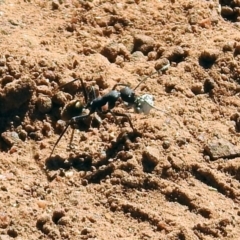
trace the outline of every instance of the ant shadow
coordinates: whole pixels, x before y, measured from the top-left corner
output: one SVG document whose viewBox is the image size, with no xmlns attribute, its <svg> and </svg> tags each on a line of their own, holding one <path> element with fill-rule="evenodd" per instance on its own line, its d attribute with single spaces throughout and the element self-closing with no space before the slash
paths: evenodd
<svg viewBox="0 0 240 240">
<path fill-rule="evenodd" d="M 115 168 L 113 163 L 109 160 L 117 157 L 118 153 L 124 149 L 125 151 L 130 150 L 128 146 L 127 141 L 135 142 L 137 137 L 141 137 L 143 135 L 136 131 L 128 133 L 120 133 L 117 138 L 106 151 L 106 156 L 96 161 L 92 156 L 86 153 L 81 153 L 73 157 L 71 155 L 66 161 L 66 158 L 63 158 L 58 155 L 51 157 L 47 158 L 45 164 L 45 168 L 46 172 L 61 170 L 68 170 L 72 168 L 78 171 L 84 171 L 90 173 L 85 177 L 89 183 L 98 183 L 107 176 L 112 174 Z"/>
</svg>

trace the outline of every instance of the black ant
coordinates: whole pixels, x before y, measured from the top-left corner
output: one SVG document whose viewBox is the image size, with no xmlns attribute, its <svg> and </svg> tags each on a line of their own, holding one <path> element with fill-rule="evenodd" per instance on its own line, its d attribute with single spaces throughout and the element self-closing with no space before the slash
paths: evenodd
<svg viewBox="0 0 240 240">
<path fill-rule="evenodd" d="M 146 114 L 148 114 L 150 108 L 154 108 L 156 109 L 153 105 L 152 98 L 151 100 L 151 95 L 146 94 L 140 97 L 135 96 L 135 91 L 139 86 L 141 84 L 148 78 L 152 76 L 157 73 L 159 73 L 169 67 L 168 65 L 146 77 L 141 81 L 139 83 L 133 90 L 127 84 L 123 84 L 119 83 L 114 86 L 111 91 L 104 95 L 98 97 L 94 96 L 93 100 L 89 101 L 87 92 L 82 79 L 80 78 L 75 79 L 59 87 L 62 88 L 69 84 L 79 80 L 81 81 L 82 88 L 86 104 L 85 107 L 81 105 L 80 101 L 75 101 L 71 108 L 79 108 L 80 113 L 82 113 L 83 109 L 88 109 L 89 113 L 76 116 L 72 117 L 67 123 L 65 128 L 60 135 L 58 139 L 54 145 L 50 155 L 50 158 L 53 153 L 57 145 L 67 130 L 69 126 L 72 126 L 80 121 L 81 119 L 89 117 L 92 114 L 98 112 L 104 114 L 111 113 L 116 120 L 116 116 L 126 117 L 132 129 L 135 130 L 132 123 L 130 118 L 127 114 L 114 112 L 112 110 L 115 106 L 117 101 L 120 99 L 125 102 L 129 106 L 134 108 L 135 112 L 143 112 Z M 101 110 L 107 103 L 108 107 L 106 111 Z M 124 86 L 119 91 L 115 89 L 119 86 Z M 163 110 L 157 109 L 161 111 Z"/>
</svg>

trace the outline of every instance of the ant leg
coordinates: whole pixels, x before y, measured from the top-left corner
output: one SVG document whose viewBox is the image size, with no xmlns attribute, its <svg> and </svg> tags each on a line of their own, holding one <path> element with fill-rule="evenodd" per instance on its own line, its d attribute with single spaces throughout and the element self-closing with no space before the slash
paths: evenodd
<svg viewBox="0 0 240 240">
<path fill-rule="evenodd" d="M 72 130 L 70 141 L 69 144 L 70 149 L 72 149 L 72 143 L 74 135 L 74 133 L 75 129 L 73 127 Z"/>
<path fill-rule="evenodd" d="M 130 118 L 127 114 L 121 113 L 113 112 L 110 110 L 106 112 L 109 112 L 113 115 L 117 122 L 119 121 L 116 119 L 116 116 L 126 117 L 127 118 L 130 125 L 133 130 L 135 130 L 132 123 Z"/>
<path fill-rule="evenodd" d="M 81 79 L 77 78 L 75 79 L 60 86 L 59 85 L 59 89 L 63 88 L 68 85 L 76 81 L 80 80 Z"/>
<path fill-rule="evenodd" d="M 91 113 L 87 114 L 86 114 L 74 117 L 67 123 L 67 125 L 59 137 L 54 145 L 50 155 L 49 158 L 51 157 L 57 145 L 61 139 L 62 137 L 65 133 L 70 125 L 72 125 L 78 121 L 78 120 L 89 116 Z M 72 137 L 71 138 L 72 140 Z"/>
<path fill-rule="evenodd" d="M 90 116 L 92 114 L 90 111 L 90 113 L 78 116 L 72 118 L 70 121 L 71 124 L 77 123 L 80 119 Z"/>
<path fill-rule="evenodd" d="M 54 145 L 49 157 L 49 159 L 52 155 L 57 145 L 61 139 L 63 135 L 64 135 L 68 128 L 71 124 L 72 123 L 68 123 L 67 125 L 59 137 Z"/>
<path fill-rule="evenodd" d="M 113 114 L 111 115 L 115 115 L 121 117 L 126 117 L 132 129 L 135 130 L 133 126 L 132 122 L 130 118 L 127 114 L 123 113 L 121 113 L 111 112 L 111 111 L 109 112 Z"/>
<path fill-rule="evenodd" d="M 129 85 L 127 84 L 117 83 L 119 84 L 115 84 L 112 89 L 113 90 L 115 90 L 117 86 L 122 86 L 129 87 Z"/>
</svg>

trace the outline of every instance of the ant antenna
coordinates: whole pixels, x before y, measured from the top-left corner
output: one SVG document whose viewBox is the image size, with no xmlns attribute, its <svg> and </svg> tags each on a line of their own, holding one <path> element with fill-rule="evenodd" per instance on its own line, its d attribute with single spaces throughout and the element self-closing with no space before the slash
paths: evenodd
<svg viewBox="0 0 240 240">
<path fill-rule="evenodd" d="M 133 90 L 135 90 L 143 83 L 149 78 L 158 73 L 159 75 L 159 73 L 164 71 L 168 69 L 170 65 L 170 63 L 169 63 L 165 65 L 161 68 L 161 69 L 154 72 L 142 79 L 138 84 Z"/>
<path fill-rule="evenodd" d="M 175 120 L 178 124 L 180 126 L 181 126 L 179 121 L 173 116 L 169 113 L 165 111 L 154 106 L 148 102 L 146 102 L 150 107 L 158 111 L 162 112 L 166 115 L 170 117 Z"/>
</svg>

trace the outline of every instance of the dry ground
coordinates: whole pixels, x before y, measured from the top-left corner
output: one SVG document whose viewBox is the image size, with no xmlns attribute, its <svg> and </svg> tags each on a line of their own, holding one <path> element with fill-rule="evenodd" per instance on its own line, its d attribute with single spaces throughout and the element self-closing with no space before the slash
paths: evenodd
<svg viewBox="0 0 240 240">
<path fill-rule="evenodd" d="M 240 121 L 239 112 L 240 52 L 240 31 L 239 1 L 213 1 L 163 0 L 138 1 L 24 0 L 0 0 L 0 128 L 1 134 L 0 151 L 0 239 L 118 239 L 239 239 L 240 233 L 240 145 L 239 141 Z M 88 89 L 94 89 L 103 96 L 117 83 L 130 84 L 133 88 L 142 79 L 158 69 L 170 61 L 168 69 L 147 79 L 135 92 L 140 95 L 146 93 L 154 95 L 156 106 L 164 112 L 152 109 L 149 115 L 137 114 L 128 109 L 119 101 L 114 111 L 129 113 L 135 129 L 134 132 L 125 118 L 118 117 L 119 125 L 112 116 L 99 114 L 102 120 L 100 125 L 95 115 L 78 123 L 80 130 L 75 130 L 71 147 L 68 146 L 71 138 L 71 129 L 66 132 L 50 157 L 50 153 L 61 132 L 64 128 L 65 120 L 71 117 L 62 113 L 72 100 L 84 101 L 80 82 L 76 81 L 62 89 L 58 87 L 76 78 L 81 78 Z"/>
</svg>

